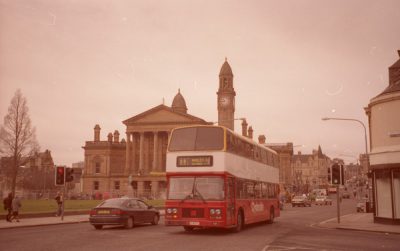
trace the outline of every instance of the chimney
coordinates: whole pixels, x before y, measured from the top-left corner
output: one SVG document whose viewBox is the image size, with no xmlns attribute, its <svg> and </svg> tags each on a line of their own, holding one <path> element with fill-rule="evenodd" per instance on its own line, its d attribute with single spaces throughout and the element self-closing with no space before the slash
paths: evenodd
<svg viewBox="0 0 400 251">
<path fill-rule="evenodd" d="M 248 137 L 251 139 L 253 139 L 253 130 L 251 125 L 248 130 Z"/>
<path fill-rule="evenodd" d="M 111 143 L 112 143 L 113 139 L 113 134 L 110 132 L 107 137 L 108 137 L 108 142 Z"/>
<path fill-rule="evenodd" d="M 114 142 L 117 143 L 119 142 L 119 133 L 116 129 L 114 132 Z"/>
<path fill-rule="evenodd" d="M 101 129 L 99 125 L 97 123 L 94 128 L 94 141 L 96 142 L 100 141 L 100 131 Z"/>
<path fill-rule="evenodd" d="M 258 138 L 259 144 L 265 144 L 266 140 L 266 139 L 265 135 L 260 135 Z"/>
<path fill-rule="evenodd" d="M 242 136 L 248 137 L 247 136 L 247 125 L 248 125 L 245 119 L 243 119 L 242 122 Z"/>
</svg>

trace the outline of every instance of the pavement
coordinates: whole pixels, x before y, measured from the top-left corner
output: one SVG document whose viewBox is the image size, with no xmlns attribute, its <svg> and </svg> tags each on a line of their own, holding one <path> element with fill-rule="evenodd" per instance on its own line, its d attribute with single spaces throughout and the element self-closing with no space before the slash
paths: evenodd
<svg viewBox="0 0 400 251">
<path fill-rule="evenodd" d="M 365 231 L 378 232 L 392 234 L 400 234 L 400 225 L 390 225 L 386 224 L 374 223 L 372 213 L 356 213 L 345 215 L 340 217 L 340 223 L 337 222 L 337 218 L 333 218 L 316 224 L 316 226 L 324 228 Z M 64 216 L 64 220 L 61 220 L 61 217 L 51 217 L 29 218 L 21 218 L 19 222 L 8 222 L 4 220 L 4 219 L 0 221 L 0 229 L 5 229 L 23 227 L 38 226 L 49 225 L 62 224 L 83 223 L 89 221 L 89 214 L 84 214 L 82 215 L 70 215 Z M 161 216 L 165 214 L 165 210 L 160 210 L 160 214 Z"/>
<path fill-rule="evenodd" d="M 374 223 L 373 217 L 373 213 L 354 213 L 352 214 L 344 215 L 340 217 L 340 223 L 337 222 L 337 218 L 333 218 L 322 222 L 316 225 L 323 228 L 331 228 L 347 230 L 354 230 L 363 231 L 378 232 L 392 234 L 400 234 L 400 225 L 394 225 L 386 224 Z"/>
<path fill-rule="evenodd" d="M 51 216 L 53 217 L 42 217 L 26 218 L 22 215 L 19 222 L 14 221 L 12 222 L 8 222 L 4 219 L 3 218 L 0 222 L 0 229 L 4 229 L 24 227 L 41 226 L 50 225 L 65 224 L 80 223 L 89 222 L 89 215 L 87 214 L 83 214 L 79 215 L 65 215 L 61 221 L 61 217 Z M 160 216 L 162 216 L 166 213 L 164 209 L 160 209 Z"/>
</svg>

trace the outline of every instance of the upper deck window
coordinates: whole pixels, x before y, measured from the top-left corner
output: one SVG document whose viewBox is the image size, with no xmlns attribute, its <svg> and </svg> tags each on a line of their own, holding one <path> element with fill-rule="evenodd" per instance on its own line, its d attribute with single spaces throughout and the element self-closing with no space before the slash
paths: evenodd
<svg viewBox="0 0 400 251">
<path fill-rule="evenodd" d="M 222 150 L 224 146 L 224 132 L 222 128 L 216 127 L 191 127 L 189 128 L 182 128 L 174 130 L 171 139 L 169 147 L 169 151 L 183 151 L 216 150 Z"/>
</svg>

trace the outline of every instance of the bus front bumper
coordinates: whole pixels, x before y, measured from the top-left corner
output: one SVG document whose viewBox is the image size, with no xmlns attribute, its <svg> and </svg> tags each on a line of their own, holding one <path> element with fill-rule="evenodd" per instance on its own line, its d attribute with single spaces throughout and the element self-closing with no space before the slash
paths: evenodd
<svg viewBox="0 0 400 251">
<path fill-rule="evenodd" d="M 215 227 L 219 228 L 223 227 L 223 228 L 227 227 L 224 221 L 213 220 L 199 219 L 173 219 L 165 219 L 165 225 L 168 226 L 188 226 L 198 228 L 208 228 Z"/>
</svg>

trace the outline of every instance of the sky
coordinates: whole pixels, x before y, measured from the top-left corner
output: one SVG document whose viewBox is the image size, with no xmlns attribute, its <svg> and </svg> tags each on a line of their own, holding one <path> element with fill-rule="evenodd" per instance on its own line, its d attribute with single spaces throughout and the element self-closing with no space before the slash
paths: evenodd
<svg viewBox="0 0 400 251">
<path fill-rule="evenodd" d="M 264 133 L 267 143 L 280 143 L 293 142 L 295 153 L 309 154 L 320 145 L 323 152 L 331 158 L 341 158 L 348 162 L 357 162 L 358 155 L 365 152 L 364 131 L 360 123 L 349 121 L 321 121 L 322 116 L 358 119 L 368 127 L 368 119 L 364 110 L 371 100 L 388 86 L 388 67 L 398 60 L 400 47 L 400 0 L 340 0 L 220 1 L 171 0 L 167 1 L 103 0 L 0 0 L 0 121 L 1 125 L 16 89 L 20 89 L 28 101 L 29 113 L 42 151 L 50 149 L 55 164 L 69 166 L 74 162 L 84 161 L 84 142 L 93 140 L 93 128 L 98 123 L 101 128 L 101 139 L 105 140 L 108 133 L 118 130 L 124 138 L 126 128 L 121 122 L 163 103 L 170 106 L 179 88 L 186 101 L 189 114 L 211 121 L 217 121 L 217 95 L 219 71 L 226 57 L 233 71 L 236 96 L 236 117 L 245 117 L 254 130 L 255 138 Z M 238 120 L 234 125 L 237 132 L 242 131 Z"/>
</svg>

